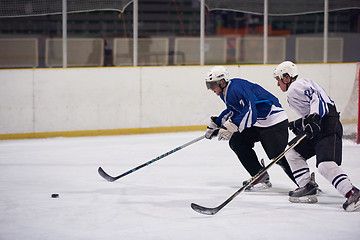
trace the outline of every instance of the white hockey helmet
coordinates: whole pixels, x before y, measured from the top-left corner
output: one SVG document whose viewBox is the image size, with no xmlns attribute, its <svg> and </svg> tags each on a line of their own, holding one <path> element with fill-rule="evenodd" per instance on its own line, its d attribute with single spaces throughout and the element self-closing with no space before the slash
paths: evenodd
<svg viewBox="0 0 360 240">
<path fill-rule="evenodd" d="M 297 67 L 293 62 L 289 61 L 284 61 L 276 67 L 273 74 L 274 78 L 278 77 L 281 79 L 283 79 L 284 74 L 288 74 L 291 78 L 294 78 L 298 76 L 298 72 Z"/>
<path fill-rule="evenodd" d="M 229 80 L 229 74 L 226 68 L 222 66 L 216 66 L 212 68 L 211 69 L 206 75 L 205 79 L 207 88 L 209 89 L 213 89 L 215 87 L 220 85 L 220 82 L 223 78 L 227 83 Z"/>
</svg>

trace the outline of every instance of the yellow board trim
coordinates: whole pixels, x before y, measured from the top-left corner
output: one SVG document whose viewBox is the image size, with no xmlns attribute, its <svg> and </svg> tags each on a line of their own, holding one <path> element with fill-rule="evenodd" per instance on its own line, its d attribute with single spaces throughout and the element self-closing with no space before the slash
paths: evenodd
<svg viewBox="0 0 360 240">
<path fill-rule="evenodd" d="M 120 129 L 96 130 L 69 131 L 53 132 L 24 133 L 6 134 L 0 134 L 0 140 L 30 139 L 44 138 L 63 137 L 75 137 L 98 136 L 121 135 L 143 134 L 158 133 L 183 132 L 190 131 L 205 131 L 206 127 L 205 125 L 199 125 L 197 126 L 187 126 L 165 127 L 138 128 Z"/>
<path fill-rule="evenodd" d="M 340 119 L 341 123 L 344 124 L 357 124 L 358 123 L 358 119 Z"/>
</svg>

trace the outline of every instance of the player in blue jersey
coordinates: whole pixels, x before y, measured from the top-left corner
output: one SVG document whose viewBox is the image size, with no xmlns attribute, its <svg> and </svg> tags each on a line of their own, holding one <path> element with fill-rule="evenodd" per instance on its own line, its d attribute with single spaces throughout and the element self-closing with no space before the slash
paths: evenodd
<svg viewBox="0 0 360 240">
<path fill-rule="evenodd" d="M 226 105 L 226 109 L 217 117 L 212 117 L 205 134 L 206 138 L 210 139 L 217 135 L 219 140 L 229 140 L 230 147 L 236 154 L 242 164 L 251 176 L 256 175 L 264 166 L 260 163 L 254 149 L 255 142 L 260 142 L 270 160 L 274 159 L 284 151 L 288 142 L 288 120 L 287 115 L 276 97 L 257 84 L 239 78 L 229 79 L 229 75 L 227 69 L 222 66 L 216 66 L 211 69 L 206 76 L 206 86 L 222 99 Z M 266 171 L 261 177 L 250 186 L 247 190 L 251 190 L 261 188 L 270 188 L 271 186 L 269 175 Z M 295 181 L 290 168 L 285 158 L 282 158 L 278 163 L 293 182 Z M 246 181 L 242 184 L 246 185 Z"/>
<path fill-rule="evenodd" d="M 274 71 L 274 77 L 282 91 L 287 93 L 287 97 L 290 107 L 296 111 L 301 117 L 297 120 L 289 123 L 289 128 L 297 135 L 305 131 L 308 137 L 300 142 L 298 146 L 291 150 L 285 155 L 290 165 L 299 188 L 289 192 L 289 200 L 292 202 L 307 202 L 312 203 L 316 202 L 317 185 L 315 181 L 314 174 L 310 174 L 309 167 L 306 160 L 316 155 L 316 166 L 320 174 L 323 176 L 347 199 L 343 206 L 346 211 L 353 211 L 360 207 L 359 197 L 360 197 L 359 189 L 353 186 L 345 172 L 340 167 L 342 160 L 342 138 L 343 130 L 339 115 L 336 109 L 334 102 L 319 85 L 310 79 L 298 78 L 298 73 L 297 66 L 293 63 L 289 61 L 285 61 L 276 67 Z"/>
</svg>

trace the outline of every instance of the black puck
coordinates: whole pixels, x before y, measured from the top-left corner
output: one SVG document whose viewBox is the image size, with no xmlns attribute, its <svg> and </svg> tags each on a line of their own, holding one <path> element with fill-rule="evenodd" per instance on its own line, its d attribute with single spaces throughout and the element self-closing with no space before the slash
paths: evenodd
<svg viewBox="0 0 360 240">
<path fill-rule="evenodd" d="M 55 193 L 50 195 L 52 196 L 50 197 L 55 198 L 59 198 L 59 194 Z"/>
</svg>

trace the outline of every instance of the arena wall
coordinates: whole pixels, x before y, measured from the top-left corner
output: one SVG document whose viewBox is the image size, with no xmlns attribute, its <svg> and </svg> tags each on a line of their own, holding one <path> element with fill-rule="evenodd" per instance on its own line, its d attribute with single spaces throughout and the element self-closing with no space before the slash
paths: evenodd
<svg viewBox="0 0 360 240">
<path fill-rule="evenodd" d="M 219 114 L 225 106 L 221 99 L 212 92 L 207 90 L 204 83 L 204 77 L 206 73 L 212 66 L 172 66 L 168 67 L 120 67 L 98 68 L 37 69 L 0 70 L 0 139 L 34 138 L 41 137 L 72 136 L 102 135 L 197 130 L 204 130 L 210 116 Z M 336 103 L 339 110 L 345 107 L 350 98 L 356 74 L 357 63 L 347 63 L 345 64 L 298 64 L 299 76 L 312 79 L 320 83 Z M 259 84 L 277 96 L 286 110 L 290 120 L 295 119 L 297 115 L 287 106 L 286 94 L 281 92 L 272 76 L 275 65 L 228 65 L 228 69 L 231 77 L 240 77 Z"/>
</svg>

